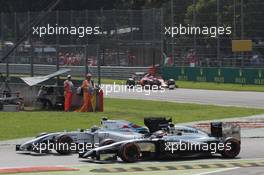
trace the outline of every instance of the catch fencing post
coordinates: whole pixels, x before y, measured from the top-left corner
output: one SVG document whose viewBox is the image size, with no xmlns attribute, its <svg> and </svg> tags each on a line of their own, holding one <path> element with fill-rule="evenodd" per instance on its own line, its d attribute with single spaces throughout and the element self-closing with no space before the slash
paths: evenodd
<svg viewBox="0 0 264 175">
<path fill-rule="evenodd" d="M 29 35 L 30 52 L 30 58 L 29 63 L 30 61 L 30 76 L 33 77 L 34 75 L 34 59 L 33 61 L 34 57 L 34 47 L 31 39 L 31 35 Z M 30 13 L 28 10 L 27 14 L 27 18 L 28 28 L 30 27 Z"/>
<path fill-rule="evenodd" d="M 193 8 L 194 6 L 193 11 L 193 26 L 196 27 L 196 0 L 193 0 Z M 197 45 L 196 38 L 196 34 L 194 34 L 193 37 L 193 46 L 196 57 L 197 57 L 198 53 L 197 55 Z M 199 56 L 198 59 L 200 59 Z"/>
<path fill-rule="evenodd" d="M 56 24 L 59 24 L 59 11 L 54 12 L 56 13 Z M 59 44 L 59 35 L 56 35 L 56 44 Z"/>
<path fill-rule="evenodd" d="M 163 56 L 163 52 L 165 55 L 164 44 L 164 37 L 165 39 L 164 35 L 164 31 L 163 30 L 164 24 L 163 19 L 164 21 L 163 11 L 163 7 L 161 7 L 160 12 L 161 20 L 160 18 L 161 22 L 160 28 L 161 34 L 161 39 L 160 37 L 161 46 L 160 44 L 161 48 L 161 52 L 162 64 L 163 65 L 165 60 L 164 60 Z"/>
<path fill-rule="evenodd" d="M 240 20 L 241 26 L 241 40 L 245 39 L 244 38 L 244 6 L 243 8 L 244 4 L 244 0 L 241 0 L 241 5 L 240 3 L 241 6 L 241 10 L 240 8 L 241 12 L 241 22 Z M 244 52 L 242 52 L 241 55 L 242 59 L 242 63 L 241 67 L 244 67 Z"/>
<path fill-rule="evenodd" d="M 220 61 L 220 42 L 219 37 L 220 37 L 217 31 L 217 56 L 218 66 L 221 66 Z M 217 28 L 219 28 L 220 22 L 220 2 L 219 1 L 221 0 L 217 0 Z"/>
<path fill-rule="evenodd" d="M 30 76 L 33 77 L 34 75 L 34 59 L 33 61 L 34 57 L 34 47 L 31 41 L 30 45 L 31 45 L 30 49 L 31 47 L 30 52 L 31 52 L 30 59 Z"/>
<path fill-rule="evenodd" d="M 56 70 L 58 71 L 60 69 L 59 62 L 59 51 L 58 53 L 59 49 L 59 45 L 57 45 L 55 46 L 56 50 Z M 59 85 L 59 79 L 60 79 L 58 75 L 57 77 L 56 84 Z"/>
<path fill-rule="evenodd" d="M 6 76 L 8 79 L 9 75 L 9 59 L 6 59 Z M 7 52 L 9 49 L 7 45 L 5 45 L 5 51 Z"/>
<path fill-rule="evenodd" d="M 88 62 L 88 45 L 85 45 L 85 73 L 86 75 L 89 71 Z"/>
<path fill-rule="evenodd" d="M 171 0 L 171 27 L 175 26 L 174 25 L 174 5 L 173 1 L 175 0 Z M 175 66 L 174 53 L 174 39 L 175 38 L 171 37 L 171 56 L 173 61 L 173 65 Z"/>
<path fill-rule="evenodd" d="M 99 45 L 97 45 L 97 61 L 98 75 L 98 84 L 100 87 L 101 83 L 101 71 L 100 67 L 101 65 L 101 61 L 99 60 L 101 60 L 100 56 L 100 52 L 99 54 L 100 50 Z"/>
</svg>

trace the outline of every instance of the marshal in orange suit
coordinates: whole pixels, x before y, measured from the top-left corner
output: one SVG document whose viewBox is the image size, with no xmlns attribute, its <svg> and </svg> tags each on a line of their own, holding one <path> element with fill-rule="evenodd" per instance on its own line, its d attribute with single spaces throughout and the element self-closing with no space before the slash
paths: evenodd
<svg viewBox="0 0 264 175">
<path fill-rule="evenodd" d="M 64 104 L 64 110 L 65 112 L 69 112 L 70 110 L 72 99 L 73 92 L 74 90 L 74 86 L 71 80 L 71 75 L 68 75 L 67 78 L 68 79 L 64 81 L 64 95 L 65 99 Z"/>
<path fill-rule="evenodd" d="M 89 72 L 86 76 L 86 79 L 82 82 L 82 86 L 81 87 L 83 91 L 83 103 L 80 109 L 76 111 L 81 112 L 89 112 L 92 108 L 92 102 L 91 102 L 93 97 L 94 91 L 94 87 L 93 83 L 91 79 L 92 76 Z"/>
</svg>

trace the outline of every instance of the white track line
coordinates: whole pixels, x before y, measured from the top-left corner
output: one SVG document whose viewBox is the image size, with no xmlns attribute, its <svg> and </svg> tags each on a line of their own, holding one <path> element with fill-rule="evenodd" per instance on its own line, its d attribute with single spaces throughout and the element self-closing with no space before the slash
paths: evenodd
<svg viewBox="0 0 264 175">
<path fill-rule="evenodd" d="M 232 168 L 222 169 L 209 172 L 199 173 L 194 175 L 205 175 L 217 173 L 221 172 L 228 171 L 240 168 L 241 167 L 234 167 Z"/>
</svg>

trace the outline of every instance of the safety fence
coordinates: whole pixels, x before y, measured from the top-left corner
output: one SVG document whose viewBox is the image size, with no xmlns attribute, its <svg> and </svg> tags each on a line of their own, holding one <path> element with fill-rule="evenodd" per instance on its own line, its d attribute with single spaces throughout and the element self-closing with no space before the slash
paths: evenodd
<svg viewBox="0 0 264 175">
<path fill-rule="evenodd" d="M 102 59 L 101 65 L 114 66 L 151 66 L 154 59 L 159 65 L 162 54 L 163 37 L 162 33 L 163 21 L 162 9 L 123 10 L 102 10 L 64 11 L 55 11 L 48 13 L 47 17 L 39 25 L 34 27 L 31 34 L 8 58 L 9 63 L 14 63 L 29 64 L 30 57 L 34 57 L 34 64 L 56 64 L 56 57 L 61 57 L 60 64 L 75 65 L 83 65 L 85 57 L 89 60 L 89 64 L 97 64 L 94 53 L 98 52 L 94 46 L 100 45 L 99 55 Z M 0 13 L 0 57 L 4 56 L 20 38 L 24 35 L 25 31 L 41 12 L 16 12 L 12 13 Z M 39 34 L 45 32 L 41 37 Z"/>
<path fill-rule="evenodd" d="M 45 30 L 51 26 L 52 30 L 57 27 L 62 27 L 63 31 L 71 27 L 77 30 L 79 34 L 50 34 L 41 36 L 32 33 L 26 41 L 22 43 L 8 59 L 9 63 L 14 63 L 29 64 L 31 55 L 34 59 L 34 64 L 55 64 L 55 60 L 57 56 L 61 57 L 61 64 L 74 65 L 82 65 L 85 57 L 89 60 L 89 64 L 97 64 L 95 58 L 93 45 L 100 45 L 99 55 L 102 57 L 102 65 L 111 66 L 149 66 L 153 64 L 161 64 L 177 66 L 188 66 L 191 64 L 201 67 L 248 67 L 253 68 L 264 67 L 264 57 L 263 10 L 255 10 L 264 8 L 264 3 L 260 0 L 253 0 L 249 1 L 241 0 L 213 0 L 209 2 L 201 0 L 170 0 L 165 2 L 161 8 L 134 10 L 103 10 L 63 11 L 54 11 L 48 14 L 46 19 L 42 21 L 40 25 L 34 27 L 41 27 Z M 15 12 L 13 13 L 0 13 L 0 57 L 2 57 L 24 34 L 29 25 L 42 12 Z M 177 27 L 180 31 L 180 26 L 186 27 L 191 26 L 210 29 L 211 35 L 207 34 L 188 34 L 183 27 L 184 34 L 171 37 L 171 35 L 165 35 L 165 27 Z M 232 40 L 239 40 L 241 39 L 252 40 L 252 52 L 232 52 Z M 101 34 L 93 34 L 83 36 L 84 29 L 81 27 L 92 27 L 93 31 L 95 27 L 99 27 Z M 231 34 L 219 35 L 216 29 L 220 27 L 231 27 Z M 83 46 L 88 45 L 87 51 Z"/>
<path fill-rule="evenodd" d="M 176 80 L 188 81 L 205 82 L 227 83 L 247 84 L 264 85 L 264 69 L 260 68 L 259 69 L 251 68 L 207 68 L 199 67 L 201 68 L 195 67 L 164 67 L 163 70 L 163 75 L 165 79 L 173 78 Z"/>
</svg>

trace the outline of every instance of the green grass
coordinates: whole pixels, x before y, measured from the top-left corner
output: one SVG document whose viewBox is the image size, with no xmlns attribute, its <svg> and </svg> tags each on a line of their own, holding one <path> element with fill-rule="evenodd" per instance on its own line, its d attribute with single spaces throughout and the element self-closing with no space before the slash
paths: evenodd
<svg viewBox="0 0 264 175">
<path fill-rule="evenodd" d="M 264 113 L 264 109 L 256 109 L 232 107 L 225 107 L 206 105 L 188 104 L 165 102 L 138 100 L 105 99 L 105 112 L 101 113 L 81 113 L 71 112 L 67 113 L 63 112 L 43 112 L 45 111 L 11 113 L 5 112 L 0 112 L 0 140 L 27 137 L 33 136 L 42 132 L 63 131 L 64 129 L 69 130 L 74 130 L 78 128 L 88 128 L 96 124 L 99 125 L 101 117 L 105 116 L 111 119 L 123 119 L 131 121 L 141 125 L 143 125 L 143 118 L 149 116 L 161 116 L 172 117 L 175 123 L 182 122 L 188 122 L 201 120 L 218 119 L 236 117 L 240 117 Z"/>
<path fill-rule="evenodd" d="M 217 90 L 221 90 L 238 91 L 251 91 L 264 92 L 264 86 L 262 85 L 247 85 L 235 84 L 221 83 L 203 82 L 182 81 L 177 81 L 176 83 L 178 84 L 180 88 L 196 89 L 200 89 Z"/>
</svg>

